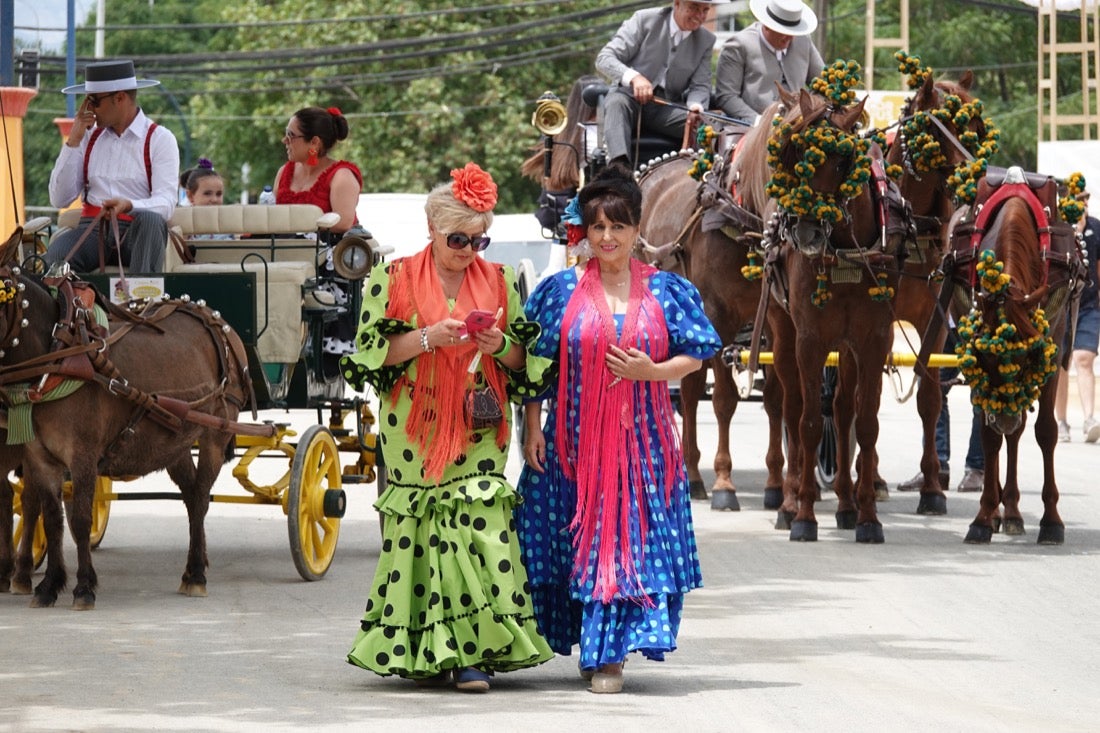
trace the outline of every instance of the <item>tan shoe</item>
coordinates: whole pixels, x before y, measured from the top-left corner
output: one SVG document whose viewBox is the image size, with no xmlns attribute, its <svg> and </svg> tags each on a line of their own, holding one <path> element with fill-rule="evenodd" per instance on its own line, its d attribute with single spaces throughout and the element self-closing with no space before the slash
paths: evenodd
<svg viewBox="0 0 1100 733">
<path fill-rule="evenodd" d="M 918 471 L 916 475 L 908 481 L 898 484 L 897 490 L 902 492 L 919 491 L 923 486 L 923 473 Z M 949 482 L 950 476 L 949 472 L 941 466 L 941 470 L 938 475 L 940 483 L 942 488 L 946 488 Z"/>
<path fill-rule="evenodd" d="M 598 667 L 591 680 L 590 692 L 598 694 L 613 694 L 621 692 L 623 687 L 623 666 L 620 662 L 615 664 L 608 664 Z"/>
<path fill-rule="evenodd" d="M 957 492 L 978 492 L 984 490 L 984 471 L 982 470 L 967 468 L 961 481 L 957 487 Z"/>
</svg>

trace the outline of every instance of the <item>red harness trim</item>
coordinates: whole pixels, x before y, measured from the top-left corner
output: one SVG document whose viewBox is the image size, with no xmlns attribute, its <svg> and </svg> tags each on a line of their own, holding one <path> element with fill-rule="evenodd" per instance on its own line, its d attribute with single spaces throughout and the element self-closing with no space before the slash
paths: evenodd
<svg viewBox="0 0 1100 733">
<path fill-rule="evenodd" d="M 1049 269 L 1049 255 L 1051 246 L 1050 223 L 1047 211 L 1030 187 L 1025 183 L 1012 183 L 1000 185 L 980 207 L 975 219 L 974 228 L 970 237 L 970 246 L 975 255 L 990 222 L 999 208 L 1010 198 L 1021 198 L 1028 204 L 1037 225 L 1037 229 L 1044 267 L 1043 274 L 1043 284 L 1048 283 Z M 970 282 L 972 289 L 977 287 L 976 256 L 973 256 L 970 265 Z"/>
<path fill-rule="evenodd" d="M 83 162 L 84 200 L 87 201 L 89 184 L 88 174 L 90 158 L 93 147 L 105 128 L 99 127 L 93 133 L 86 148 Z M 150 195 L 152 195 L 152 169 L 150 149 L 152 134 L 158 126 L 156 122 L 151 122 L 144 141 L 144 160 L 147 176 L 147 183 Z M 93 207 L 86 203 L 81 216 L 93 217 L 98 213 L 99 207 Z M 130 218 L 121 216 L 118 218 Z"/>
</svg>

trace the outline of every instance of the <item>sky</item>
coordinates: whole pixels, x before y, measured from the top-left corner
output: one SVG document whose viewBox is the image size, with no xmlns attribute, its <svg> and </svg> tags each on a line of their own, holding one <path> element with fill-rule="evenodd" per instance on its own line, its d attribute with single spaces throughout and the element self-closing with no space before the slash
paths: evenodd
<svg viewBox="0 0 1100 733">
<path fill-rule="evenodd" d="M 16 35 L 25 42 L 33 45 L 39 42 L 43 50 L 59 53 L 65 40 L 65 29 L 67 25 L 67 0 L 14 0 L 14 21 L 16 28 Z M 95 0 L 75 0 L 75 22 L 80 23 L 95 6 Z M 28 27 L 32 29 L 55 28 L 60 30 L 53 32 L 26 30 Z"/>
</svg>

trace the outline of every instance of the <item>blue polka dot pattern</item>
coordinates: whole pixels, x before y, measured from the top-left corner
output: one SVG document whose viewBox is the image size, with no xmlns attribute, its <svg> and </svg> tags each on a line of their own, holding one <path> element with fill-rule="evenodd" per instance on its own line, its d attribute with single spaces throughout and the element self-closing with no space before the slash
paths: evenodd
<svg viewBox="0 0 1100 733">
<path fill-rule="evenodd" d="M 556 414 L 560 406 L 575 412 L 584 408 L 579 393 L 560 398 L 555 380 L 547 385 L 543 395 L 551 409 L 543 429 L 547 454 L 544 474 L 524 466 L 518 485 L 523 500 L 516 508 L 517 528 L 529 577 L 533 604 L 540 631 L 555 652 L 570 655 L 573 645 L 580 644 L 580 667 L 587 669 L 623 660 L 626 654 L 635 650 L 656 661 L 675 648 L 685 592 L 702 585 L 692 521 L 689 493 L 682 459 L 669 466 L 652 460 L 653 472 L 642 477 L 647 487 L 642 505 L 632 505 L 629 539 L 646 599 L 619 597 L 606 604 L 594 600 L 595 548 L 590 548 L 588 576 L 573 573 L 574 556 L 573 535 L 568 528 L 576 505 L 576 486 L 563 475 L 555 444 Z M 684 279 L 674 274 L 657 272 L 649 278 L 649 288 L 663 308 L 668 329 L 671 355 L 687 354 L 700 359 L 711 358 L 721 346 L 719 337 L 705 315 L 697 289 Z M 539 356 L 560 360 L 561 322 L 566 305 L 578 282 L 571 268 L 541 282 L 526 305 L 529 320 L 537 321 L 543 330 L 531 350 Z M 670 504 L 665 500 L 665 471 L 675 471 L 675 481 Z M 657 451 L 656 426 L 650 422 L 638 428 L 650 431 L 652 450 Z M 644 511 L 648 524 L 646 536 L 640 537 L 640 518 Z M 656 411 L 647 408 L 639 413 L 651 421 Z M 655 398 L 652 390 L 643 390 L 647 400 Z M 649 344 L 643 335 L 638 348 Z"/>
</svg>

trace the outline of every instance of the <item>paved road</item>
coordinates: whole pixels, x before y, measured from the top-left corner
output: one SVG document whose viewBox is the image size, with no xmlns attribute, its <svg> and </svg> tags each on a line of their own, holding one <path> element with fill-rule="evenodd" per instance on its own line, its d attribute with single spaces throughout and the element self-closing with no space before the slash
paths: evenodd
<svg viewBox="0 0 1100 733">
<path fill-rule="evenodd" d="M 948 517 L 917 517 L 915 496 L 895 493 L 881 507 L 887 543 L 865 547 L 832 526 L 833 500 L 822 502 L 820 542 L 800 545 L 773 529 L 774 512 L 762 510 L 764 416 L 758 404 L 748 403 L 734 419 L 735 475 L 744 511 L 712 513 L 704 502 L 694 505 L 706 588 L 689 595 L 678 651 L 662 664 L 632 661 L 622 696 L 591 696 L 577 675 L 574 658 L 558 658 L 540 668 L 499 676 L 487 697 L 418 689 L 396 678 L 382 679 L 343 662 L 363 606 L 379 546 L 369 487 L 353 488 L 335 562 L 323 581 L 299 581 L 289 555 L 285 519 L 279 509 L 216 504 L 208 520 L 210 597 L 192 600 L 175 594 L 187 544 L 183 507 L 175 502 L 116 502 L 105 540 L 94 556 L 101 585 L 96 611 L 69 611 L 66 596 L 56 609 L 30 610 L 26 597 L 0 596 L 0 731 L 230 731 L 363 730 L 540 731 L 657 725 L 696 731 L 1095 730 L 1099 718 L 1100 488 L 1100 445 L 1061 444 L 1057 459 L 1067 533 L 1064 547 L 1037 547 L 1040 464 L 1033 444 L 1023 450 L 1025 537 L 996 536 L 986 548 L 961 542 L 976 507 L 977 495 L 950 493 Z M 913 405 L 897 405 L 887 393 L 882 409 L 881 473 L 894 484 L 915 471 L 919 436 Z M 955 456 L 965 454 L 965 390 L 952 391 Z M 713 417 L 704 408 L 703 453 L 709 456 L 715 441 Z M 139 488 L 166 484 L 162 475 Z"/>
</svg>

